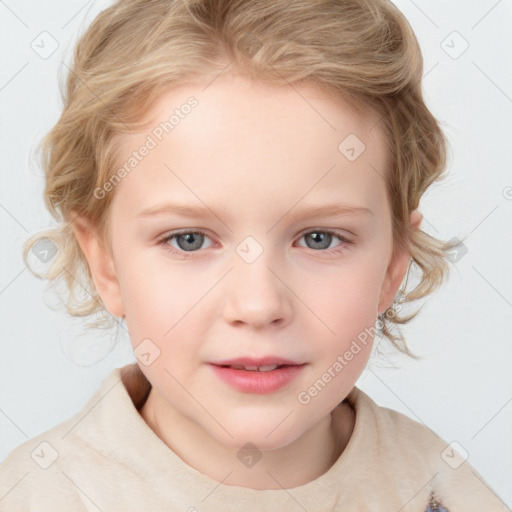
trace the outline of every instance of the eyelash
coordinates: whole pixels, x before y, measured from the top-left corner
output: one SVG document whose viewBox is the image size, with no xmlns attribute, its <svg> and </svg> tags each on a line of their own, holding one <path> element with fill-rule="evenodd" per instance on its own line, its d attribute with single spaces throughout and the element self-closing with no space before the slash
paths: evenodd
<svg viewBox="0 0 512 512">
<path fill-rule="evenodd" d="M 181 254 L 179 255 L 193 254 L 201 251 L 200 250 L 192 251 L 184 251 L 170 246 L 168 242 L 175 237 L 186 234 L 199 234 L 204 236 L 210 238 L 206 232 L 201 230 L 179 230 L 167 234 L 158 240 L 158 244 L 162 246 L 167 251 L 173 254 Z M 302 233 L 299 239 L 313 233 L 325 233 L 333 236 L 339 239 L 341 243 L 333 248 L 331 249 L 318 249 L 320 250 L 310 249 L 312 251 L 329 255 L 341 254 L 343 251 L 338 248 L 352 245 L 354 242 L 344 237 L 335 231 L 328 229 L 312 229 L 303 233 Z"/>
</svg>

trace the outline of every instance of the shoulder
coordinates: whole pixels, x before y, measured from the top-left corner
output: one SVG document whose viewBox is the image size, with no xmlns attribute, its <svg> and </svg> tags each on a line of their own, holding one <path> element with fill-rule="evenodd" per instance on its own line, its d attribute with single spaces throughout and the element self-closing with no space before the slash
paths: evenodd
<svg viewBox="0 0 512 512">
<path fill-rule="evenodd" d="M 63 503 L 77 511 L 84 510 L 78 489 L 74 488 L 69 480 L 67 467 L 72 457 L 78 457 L 80 453 L 70 454 L 74 447 L 64 441 L 66 432 L 71 426 L 69 420 L 45 432 L 32 438 L 15 448 L 0 465 L 0 510 L 5 511 L 25 510 L 60 511 Z"/>
<path fill-rule="evenodd" d="M 365 418 L 374 425 L 373 435 L 376 437 L 375 446 L 377 460 L 385 461 L 385 470 L 394 475 L 399 475 L 405 482 L 410 475 L 424 485 L 421 494 L 423 501 L 428 495 L 428 502 L 422 510 L 427 510 L 443 512 L 488 510 L 510 512 L 510 510 L 489 487 L 479 473 L 469 464 L 466 450 L 455 442 L 448 443 L 424 423 L 415 420 L 397 411 L 377 405 L 368 395 L 358 388 L 354 388 L 348 398 Z"/>
<path fill-rule="evenodd" d="M 100 387 L 79 412 L 60 424 L 26 441 L 11 451 L 4 461 L 0 464 L 0 510 L 7 512 L 13 510 L 31 510 L 56 512 L 62 510 L 86 510 L 83 493 L 76 481 L 76 475 L 90 472 L 91 468 L 105 466 L 105 446 L 107 442 L 105 436 L 112 437 L 116 434 L 109 432 L 108 421 L 108 413 L 123 415 L 130 398 L 121 384 L 122 368 L 116 368 L 103 381 Z"/>
</svg>

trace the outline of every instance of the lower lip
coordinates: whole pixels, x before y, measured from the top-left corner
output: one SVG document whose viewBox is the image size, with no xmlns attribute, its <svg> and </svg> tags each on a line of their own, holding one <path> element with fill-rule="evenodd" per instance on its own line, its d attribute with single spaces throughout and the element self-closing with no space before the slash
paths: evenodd
<svg viewBox="0 0 512 512">
<path fill-rule="evenodd" d="M 284 387 L 299 375 L 306 364 L 299 365 L 285 366 L 277 369 L 265 372 L 243 370 L 239 370 L 228 367 L 210 365 L 217 376 L 221 380 L 237 391 L 245 393 L 264 394 L 274 392 Z"/>
</svg>

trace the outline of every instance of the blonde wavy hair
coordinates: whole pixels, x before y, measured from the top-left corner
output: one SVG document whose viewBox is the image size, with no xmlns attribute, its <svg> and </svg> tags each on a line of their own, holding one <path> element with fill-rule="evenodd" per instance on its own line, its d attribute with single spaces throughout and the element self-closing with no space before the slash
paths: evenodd
<svg viewBox="0 0 512 512">
<path fill-rule="evenodd" d="M 442 178 L 446 163 L 446 140 L 436 120 L 425 105 L 422 94 L 423 60 L 417 40 L 406 18 L 389 0 L 120 0 L 98 15 L 77 42 L 63 93 L 63 111 L 57 123 L 40 143 L 41 162 L 46 178 L 44 196 L 46 205 L 59 227 L 36 233 L 25 242 L 23 257 L 29 268 L 27 257 L 34 244 L 47 237 L 59 250 L 45 273 L 30 270 L 38 277 L 48 279 L 50 284 L 65 283 L 66 296 L 63 300 L 70 315 L 82 317 L 108 312 L 95 288 L 87 262 L 75 238 L 72 227 L 74 215 L 89 219 L 110 252 L 106 221 L 114 191 L 99 199 L 94 192 L 111 178 L 118 165 L 119 136 L 139 129 L 154 100 L 165 90 L 192 80 L 216 75 L 224 70 L 226 60 L 240 75 L 273 84 L 301 82 L 316 86 L 346 100 L 360 112 L 369 111 L 376 113 L 390 152 L 389 167 L 386 171 L 387 192 L 392 208 L 394 244 L 409 247 L 411 259 L 404 284 L 392 307 L 379 316 L 381 335 L 389 339 L 396 349 L 416 359 L 408 347 L 398 325 L 408 323 L 420 310 L 401 316 L 402 305 L 427 296 L 441 284 L 448 270 L 445 253 L 451 245 L 409 225 L 410 213 L 418 207 L 422 195 L 433 182 Z M 420 280 L 412 290 L 406 290 L 409 274 L 413 267 L 420 270 Z M 94 326 L 111 328 L 117 320 L 105 313 Z"/>
</svg>

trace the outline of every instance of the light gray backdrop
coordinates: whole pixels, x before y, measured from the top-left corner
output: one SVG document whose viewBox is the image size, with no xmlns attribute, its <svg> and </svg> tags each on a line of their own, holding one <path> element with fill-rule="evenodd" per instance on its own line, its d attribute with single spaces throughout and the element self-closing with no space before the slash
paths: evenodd
<svg viewBox="0 0 512 512">
<path fill-rule="evenodd" d="M 454 257 L 450 281 L 429 301 L 418 318 L 404 330 L 411 350 L 426 357 L 419 363 L 400 356 L 389 358 L 399 369 L 385 368 L 375 360 L 356 383 L 376 401 L 429 426 L 446 441 L 467 452 L 468 460 L 508 505 L 512 505 L 512 349 L 511 336 L 512 286 L 511 259 L 512 161 L 512 63 L 511 0 L 415 0 L 395 0 L 416 31 L 425 58 L 424 89 L 428 105 L 441 123 L 450 141 L 449 176 L 442 184 L 437 185 L 423 198 L 424 230 L 444 239 L 468 237 Z M 54 224 L 42 201 L 43 173 L 32 155 L 36 144 L 58 119 L 61 107 L 58 82 L 59 70 L 68 71 L 61 61 L 68 62 L 77 35 L 109 1 L 57 0 L 44 2 L 0 0 L 2 73 L 0 77 L 2 185 L 0 195 L 0 219 L 2 228 L 0 291 L 1 316 L 0 393 L 0 461 L 19 444 L 69 418 L 81 409 L 112 368 L 135 361 L 126 334 L 110 354 L 104 347 L 109 343 L 100 333 L 83 334 L 80 323 L 61 310 L 52 310 L 57 301 L 26 268 L 21 257 L 22 242 L 31 234 Z"/>
</svg>

